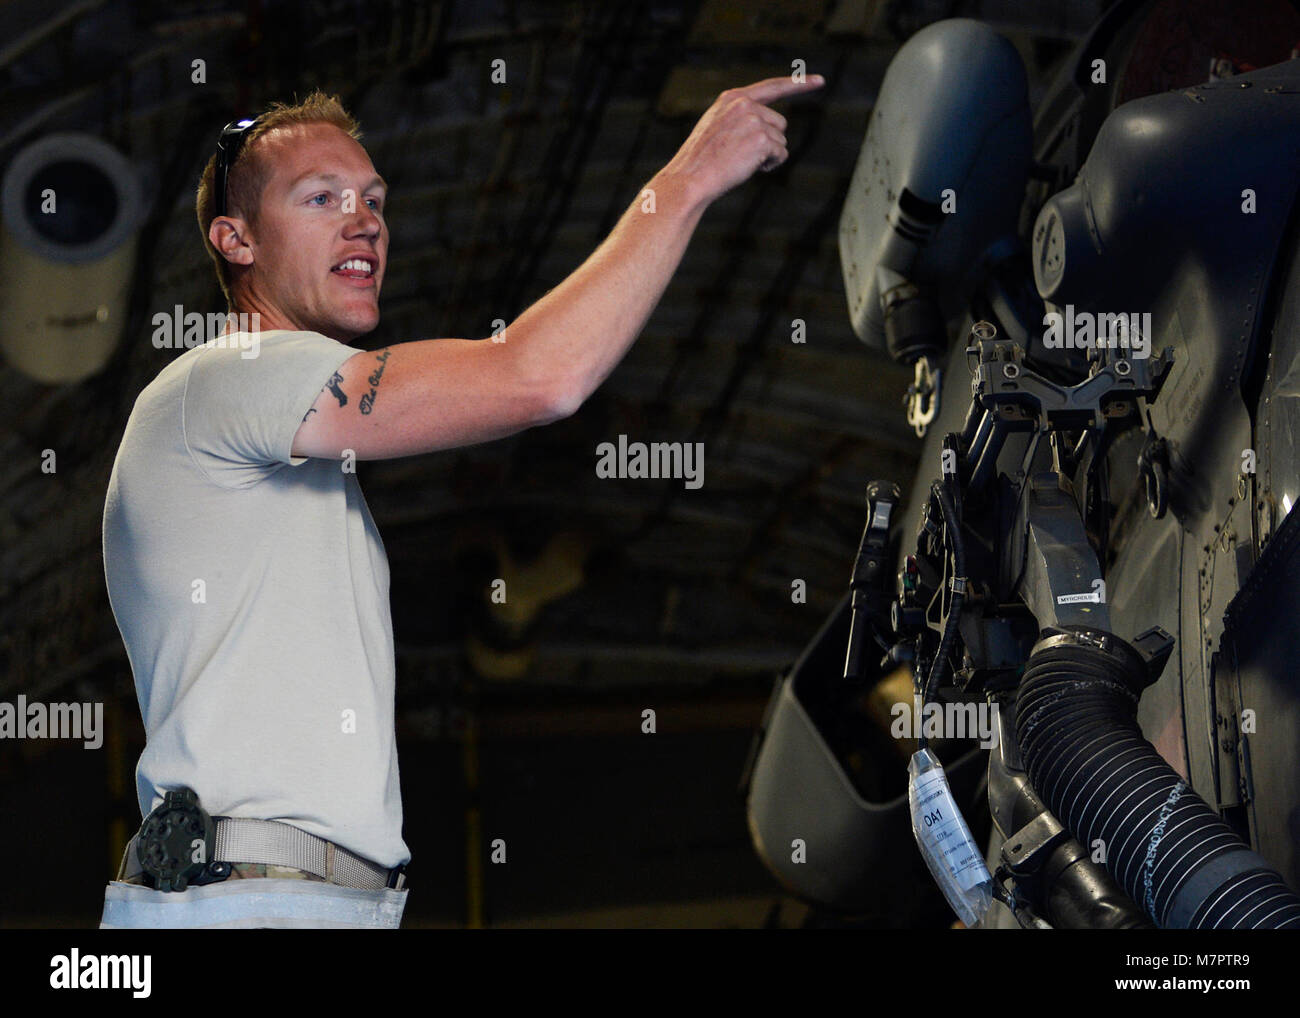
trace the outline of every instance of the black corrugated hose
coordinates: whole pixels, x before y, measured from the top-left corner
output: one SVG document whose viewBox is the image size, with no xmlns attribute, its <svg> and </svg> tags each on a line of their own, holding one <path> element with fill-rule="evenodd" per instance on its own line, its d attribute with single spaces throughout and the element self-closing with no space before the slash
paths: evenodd
<svg viewBox="0 0 1300 1018">
<path fill-rule="evenodd" d="M 1300 900 L 1267 861 L 1249 849 L 1236 834 L 1164 760 L 1142 734 L 1136 720 L 1137 701 L 1144 684 L 1145 662 L 1132 646 L 1112 634 L 1073 625 L 1046 630 L 1027 662 L 1017 697 L 1016 729 L 1021 755 L 1032 785 L 1076 838 L 1091 850 L 1103 843 L 1107 870 L 1161 928 L 1300 928 Z"/>
</svg>

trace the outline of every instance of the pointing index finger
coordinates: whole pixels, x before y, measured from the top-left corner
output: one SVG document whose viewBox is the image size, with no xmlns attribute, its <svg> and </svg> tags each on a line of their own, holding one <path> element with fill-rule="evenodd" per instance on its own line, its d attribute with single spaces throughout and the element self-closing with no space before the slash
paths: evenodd
<svg viewBox="0 0 1300 1018">
<path fill-rule="evenodd" d="M 822 86 L 826 82 L 821 74 L 809 75 L 804 82 L 797 82 L 788 76 L 776 77 L 762 80 L 737 89 L 740 93 L 753 100 L 762 103 L 768 103 L 787 96 L 811 91 Z"/>
</svg>

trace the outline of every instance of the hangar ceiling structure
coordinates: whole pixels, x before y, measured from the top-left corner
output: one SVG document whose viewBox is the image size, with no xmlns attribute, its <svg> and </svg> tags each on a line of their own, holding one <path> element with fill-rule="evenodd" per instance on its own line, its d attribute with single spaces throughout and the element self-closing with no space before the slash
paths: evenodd
<svg viewBox="0 0 1300 1018">
<path fill-rule="evenodd" d="M 99 517 L 115 450 L 134 397 L 175 354 L 149 343 L 151 315 L 176 305 L 215 312 L 221 299 L 193 219 L 193 188 L 222 123 L 315 85 L 340 93 L 365 130 L 363 142 L 390 185 L 391 249 L 379 330 L 355 344 L 366 349 L 435 336 L 484 337 L 558 283 L 587 256 L 721 88 L 790 71 L 794 58 L 829 79 L 818 99 L 785 103 L 792 159 L 726 196 L 707 212 L 681 267 L 633 351 L 572 419 L 488 444 L 358 468 L 390 557 L 401 719 L 414 724 L 468 676 L 523 703 L 566 690 L 614 692 L 652 686 L 752 690 L 793 657 L 842 593 L 861 524 L 865 483 L 878 475 L 909 484 L 918 447 L 900 412 L 907 372 L 859 345 L 848 325 L 834 226 L 883 71 L 902 37 L 958 8 L 998 25 L 1023 51 L 1035 83 L 1097 16 L 1096 2 L 1046 4 L 1029 18 L 1008 4 L 826 2 L 462 3 L 107 3 L 85 0 L 54 10 L 40 1 L 7 5 L 8 42 L 0 51 L 0 166 L 32 139 L 55 130 L 84 130 L 110 141 L 138 167 L 148 195 L 124 339 L 105 370 L 77 384 L 43 385 L 9 369 L 0 374 L 0 455 L 7 466 L 0 511 L 0 694 L 54 698 L 111 684 L 130 697 L 130 670 L 104 591 Z M 601 480 L 594 471 L 596 445 L 625 433 L 630 441 L 703 442 L 706 483 L 695 491 L 674 480 Z M 494 577 L 521 594 L 504 611 L 487 598 Z M 42 472 L 43 450 L 56 450 L 57 471 Z M 792 603 L 793 581 L 806 582 L 807 603 Z M 492 81 L 493 60 L 504 60 L 506 82 Z"/>
</svg>

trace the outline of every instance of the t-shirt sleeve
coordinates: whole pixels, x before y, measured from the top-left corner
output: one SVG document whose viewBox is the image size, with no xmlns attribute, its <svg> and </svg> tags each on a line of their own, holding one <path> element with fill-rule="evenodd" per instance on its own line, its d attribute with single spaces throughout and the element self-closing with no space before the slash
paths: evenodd
<svg viewBox="0 0 1300 1018">
<path fill-rule="evenodd" d="M 235 488 L 255 483 L 287 464 L 297 466 L 307 458 L 291 456 L 292 442 L 308 410 L 342 364 L 359 350 L 315 332 L 293 332 L 265 338 L 253 348 L 210 346 L 202 349 L 190 370 L 182 403 L 182 422 L 186 444 L 196 463 L 217 483 Z"/>
</svg>

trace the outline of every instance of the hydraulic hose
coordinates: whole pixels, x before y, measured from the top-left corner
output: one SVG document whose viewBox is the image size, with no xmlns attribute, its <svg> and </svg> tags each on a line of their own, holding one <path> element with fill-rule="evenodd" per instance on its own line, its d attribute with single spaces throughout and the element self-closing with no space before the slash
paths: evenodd
<svg viewBox="0 0 1300 1018">
<path fill-rule="evenodd" d="M 1159 754 L 1143 736 L 1136 720 L 1137 703 L 1146 675 L 1145 661 L 1131 645 L 1110 633 L 1070 625 L 1046 630 L 1027 662 L 1017 697 L 1016 731 L 1023 763 L 1032 785 L 1059 819 L 1086 848 L 1103 847 L 1106 867 L 1133 900 L 1162 928 L 1300 928 L 1300 898 L 1264 858 L 1252 851 Z"/>
<path fill-rule="evenodd" d="M 953 546 L 953 585 L 949 609 L 939 645 L 928 677 L 921 687 L 922 705 L 934 700 L 941 685 L 951 649 L 956 639 L 961 612 L 965 597 L 966 571 L 965 550 L 955 501 L 944 481 L 933 483 L 931 490 L 938 502 L 945 527 Z M 927 748 L 928 740 L 923 733 L 917 743 L 919 749 Z"/>
<path fill-rule="evenodd" d="M 936 482 L 931 489 L 940 506 L 947 533 L 953 547 L 953 585 L 949 609 L 939 645 L 927 680 L 923 688 L 927 702 L 934 699 L 942 682 L 952 646 L 956 639 L 962 606 L 965 599 L 966 569 L 965 550 L 960 521 L 953 496 L 944 482 Z"/>
</svg>

